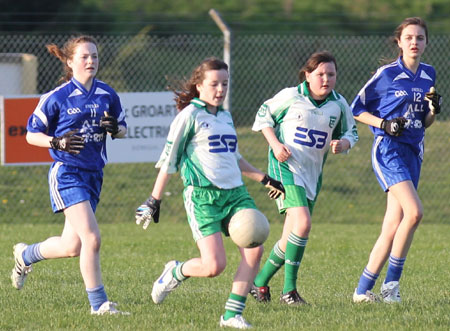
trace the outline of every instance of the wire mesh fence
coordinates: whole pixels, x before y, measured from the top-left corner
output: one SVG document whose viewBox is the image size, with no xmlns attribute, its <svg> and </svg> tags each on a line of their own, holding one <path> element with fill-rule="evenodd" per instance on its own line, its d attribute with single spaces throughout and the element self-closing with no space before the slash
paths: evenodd
<svg viewBox="0 0 450 331">
<path fill-rule="evenodd" d="M 376 69 L 381 58 L 394 58 L 395 54 L 386 36 L 309 36 L 293 34 L 246 34 L 233 37 L 231 61 L 232 92 L 231 108 L 238 131 L 241 154 L 252 163 L 264 170 L 267 164 L 267 144 L 260 134 L 250 132 L 254 117 L 261 103 L 283 88 L 298 85 L 298 71 L 312 52 L 326 49 L 336 56 L 338 67 L 338 78 L 336 90 L 350 102 Z M 95 35 L 99 44 L 100 66 L 98 77 L 112 86 L 118 92 L 165 91 L 169 80 L 186 77 L 201 60 L 210 56 L 223 57 L 223 38 L 216 34 L 196 34 L 153 36 L 144 32 L 135 36 L 115 35 Z M 324 170 L 324 183 L 314 214 L 314 221 L 350 222 L 363 220 L 378 221 L 383 217 L 385 197 L 377 183 L 371 169 L 370 152 L 372 137 L 366 126 L 358 125 L 361 140 L 347 156 L 330 156 Z M 437 122 L 427 131 L 425 159 L 419 193 L 423 199 L 426 220 L 432 222 L 446 222 L 450 215 L 450 208 L 446 200 L 450 192 L 450 160 L 448 148 L 449 114 L 446 110 L 445 101 L 450 98 L 448 77 L 450 69 L 448 54 L 450 35 L 433 36 L 423 57 L 424 62 L 432 64 L 437 70 L 437 91 L 444 96 L 444 110 Z M 9 166 L 0 168 L 0 222 L 59 222 L 61 216 L 52 216 L 48 197 L 47 176 L 48 166 Z M 157 173 L 152 163 L 107 164 L 101 200 L 97 213 L 100 222 L 133 221 L 134 209 L 149 195 Z M 11 90 L 17 89 L 16 94 L 42 94 L 56 87 L 62 74 L 60 62 L 46 51 L 45 45 L 51 43 L 61 45 L 68 39 L 69 35 L 0 35 L 0 59 L 12 54 L 32 54 L 38 61 L 36 76 L 24 77 L 24 81 L 36 79 L 35 90 L 21 91 L 20 86 L 0 85 L 0 95 L 11 94 Z M 162 207 L 162 219 L 185 220 L 181 194 L 183 185 L 177 175 L 169 183 Z M 266 200 L 264 189 L 260 184 L 245 181 L 259 208 L 273 220 L 281 220 L 274 205 Z M 3 76 L 0 81 L 9 81 Z"/>
</svg>

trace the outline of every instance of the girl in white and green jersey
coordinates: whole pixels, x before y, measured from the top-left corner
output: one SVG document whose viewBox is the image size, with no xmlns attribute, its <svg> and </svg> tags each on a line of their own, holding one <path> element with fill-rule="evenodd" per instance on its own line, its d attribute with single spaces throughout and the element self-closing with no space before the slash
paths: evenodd
<svg viewBox="0 0 450 331">
<path fill-rule="evenodd" d="M 286 193 L 285 199 L 277 199 L 279 212 L 286 215 L 283 231 L 280 239 L 274 246 L 266 263 L 255 279 L 251 292 L 257 301 L 266 302 L 270 300 L 269 281 L 284 264 L 285 272 L 284 286 L 280 298 L 281 303 L 297 305 L 307 303 L 297 292 L 297 276 L 311 227 L 311 216 L 315 202 L 321 187 L 323 167 L 329 150 L 334 154 L 346 152 L 357 142 L 358 136 L 352 113 L 346 100 L 334 90 L 336 82 L 336 61 L 332 54 L 325 52 L 319 52 L 311 55 L 300 71 L 300 86 L 285 88 L 262 105 L 256 115 L 253 130 L 262 132 L 269 144 L 269 175 L 283 183 Z"/>
<path fill-rule="evenodd" d="M 161 303 L 167 295 L 189 277 L 216 277 L 226 268 L 226 257 L 222 234 L 228 235 L 228 224 L 232 216 L 239 210 L 256 207 L 242 181 L 242 174 L 250 178 L 261 182 L 270 189 L 269 196 L 276 198 L 285 193 L 282 184 L 252 166 L 239 154 L 237 137 L 231 114 L 222 108 L 228 85 L 228 66 L 222 61 L 212 57 L 202 62 L 194 71 L 191 77 L 176 94 L 177 107 L 180 111 L 172 123 L 169 132 L 165 148 L 156 167 L 160 169 L 150 198 L 136 210 L 136 221 L 139 225 L 143 221 L 145 229 L 151 221 L 158 222 L 161 196 L 171 174 L 179 170 L 185 186 L 183 196 L 189 223 L 195 240 L 201 255 L 184 262 L 174 260 L 167 263 L 162 274 L 153 284 L 152 299 L 157 304 Z M 252 327 L 242 316 L 246 299 L 255 276 L 258 271 L 263 249 L 262 245 L 255 248 L 239 248 L 242 259 L 235 275 L 230 294 L 225 306 L 225 313 L 220 319 L 220 326 L 224 326 L 244 329 Z"/>
</svg>

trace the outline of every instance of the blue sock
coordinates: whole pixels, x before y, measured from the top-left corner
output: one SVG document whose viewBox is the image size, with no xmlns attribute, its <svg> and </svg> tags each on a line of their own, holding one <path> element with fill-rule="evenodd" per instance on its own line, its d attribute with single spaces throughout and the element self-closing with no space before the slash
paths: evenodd
<svg viewBox="0 0 450 331">
<path fill-rule="evenodd" d="M 42 243 L 36 243 L 31 245 L 30 245 L 23 251 L 22 255 L 25 265 L 29 266 L 30 264 L 38 262 L 45 259 L 41 254 L 40 251 L 40 244 Z"/>
<path fill-rule="evenodd" d="M 104 302 L 108 301 L 106 293 L 103 285 L 101 285 L 95 288 L 87 289 L 86 290 L 86 291 L 88 295 L 88 299 L 94 311 L 97 311 Z"/>
<path fill-rule="evenodd" d="M 399 258 L 395 257 L 391 254 L 389 258 L 389 263 L 385 281 L 383 282 L 386 283 L 393 281 L 399 281 L 400 278 L 403 270 L 403 268 L 406 258 Z"/>
<path fill-rule="evenodd" d="M 370 272 L 366 267 L 363 272 L 360 278 L 357 289 L 357 294 L 365 294 L 367 290 L 371 290 L 374 286 L 379 274 L 375 274 Z"/>
</svg>

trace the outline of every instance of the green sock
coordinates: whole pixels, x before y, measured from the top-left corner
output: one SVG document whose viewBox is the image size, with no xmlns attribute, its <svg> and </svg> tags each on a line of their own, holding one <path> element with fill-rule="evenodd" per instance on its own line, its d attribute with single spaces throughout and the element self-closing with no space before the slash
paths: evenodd
<svg viewBox="0 0 450 331">
<path fill-rule="evenodd" d="M 308 239 L 309 238 L 303 238 L 298 236 L 293 233 L 290 233 L 287 243 L 285 257 L 285 279 L 284 284 L 283 293 L 286 293 L 296 289 L 297 276 L 300 265 Z"/>
<path fill-rule="evenodd" d="M 182 267 L 184 264 L 184 262 L 179 264 L 172 270 L 172 276 L 173 274 L 174 278 L 181 282 L 189 278 L 189 277 L 184 276 L 182 272 Z"/>
<path fill-rule="evenodd" d="M 254 280 L 254 284 L 259 287 L 264 286 L 268 286 L 269 281 L 282 266 L 285 262 L 285 253 L 280 249 L 278 241 L 274 246 L 268 258 L 263 267 Z"/>
<path fill-rule="evenodd" d="M 237 315 L 242 315 L 242 313 L 245 307 L 245 302 L 247 297 L 241 296 L 236 294 L 230 293 L 230 295 L 226 303 L 225 308 L 224 320 L 227 320 Z"/>
</svg>

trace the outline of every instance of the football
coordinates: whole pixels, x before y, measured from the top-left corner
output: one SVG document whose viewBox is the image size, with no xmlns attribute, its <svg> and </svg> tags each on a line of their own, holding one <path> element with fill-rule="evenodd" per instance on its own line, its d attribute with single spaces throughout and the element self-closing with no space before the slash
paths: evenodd
<svg viewBox="0 0 450 331">
<path fill-rule="evenodd" d="M 233 215 L 230 221 L 228 229 L 230 236 L 234 243 L 240 247 L 245 248 L 249 248 L 256 247 L 264 243 L 269 234 L 269 223 L 265 215 L 258 210 L 254 209 L 243 209 Z"/>
</svg>

